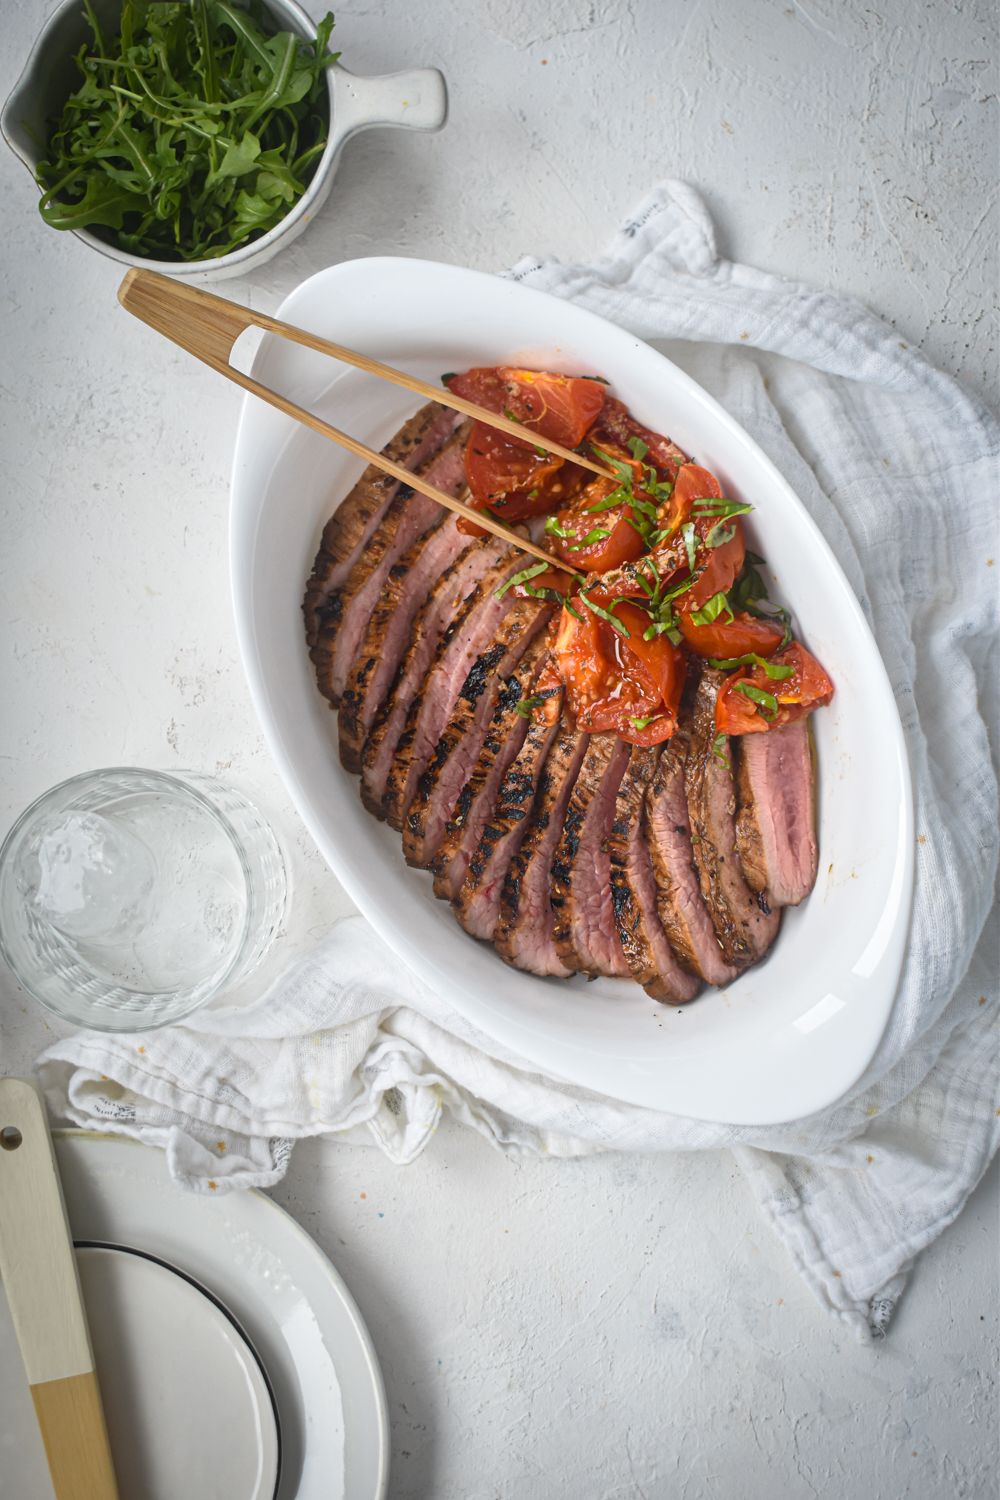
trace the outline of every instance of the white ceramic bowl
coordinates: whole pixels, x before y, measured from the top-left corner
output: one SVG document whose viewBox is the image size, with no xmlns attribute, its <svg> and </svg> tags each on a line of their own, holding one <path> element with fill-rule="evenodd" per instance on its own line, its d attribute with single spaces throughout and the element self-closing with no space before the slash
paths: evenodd
<svg viewBox="0 0 1000 1500">
<path fill-rule="evenodd" d="M 193 262 L 157 260 L 135 256 L 88 230 L 72 231 L 76 237 L 102 254 L 125 265 L 141 267 L 199 281 L 219 280 L 241 275 L 266 262 L 301 234 L 329 196 L 342 147 L 351 136 L 369 127 L 392 126 L 425 131 L 441 129 L 447 117 L 447 94 L 443 76 L 437 69 L 417 69 L 376 77 L 359 77 L 336 63 L 326 73 L 331 121 L 327 144 L 306 190 L 284 218 L 266 234 L 219 258 Z M 89 37 L 81 0 L 64 0 L 43 27 L 20 77 L 0 113 L 0 132 L 34 178 L 49 120 L 58 113 L 80 79 L 72 57 Z M 294 0 L 265 0 L 277 28 L 292 31 L 311 41 L 316 37 L 316 25 Z M 114 26 L 120 14 L 120 0 L 91 0 L 99 22 Z"/>
<path fill-rule="evenodd" d="M 445 371 L 501 362 L 605 376 L 641 422 L 669 434 L 720 477 L 725 489 L 756 506 L 749 530 L 796 616 L 799 632 L 828 668 L 838 688 L 832 705 L 814 716 L 819 768 L 820 876 L 809 901 L 786 914 L 780 938 L 765 963 L 683 1009 L 659 1006 L 628 980 L 549 981 L 516 972 L 458 928 L 447 905 L 434 900 L 429 877 L 404 866 L 397 835 L 368 815 L 337 757 L 335 718 L 317 691 L 304 642 L 300 601 L 323 521 L 360 472 L 360 464 L 308 430 L 247 397 L 238 433 L 232 483 L 231 562 L 237 629 L 253 699 L 272 753 L 312 837 L 355 902 L 402 961 L 486 1033 L 551 1073 L 621 1099 L 707 1120 L 765 1125 L 804 1116 L 836 1100 L 860 1075 L 877 1046 L 890 1013 L 904 949 L 912 885 L 913 839 L 910 783 L 902 732 L 891 688 L 864 616 L 833 554 L 791 487 L 735 421 L 693 381 L 641 340 L 572 305 L 506 280 L 447 266 L 409 260 L 373 259 L 342 264 L 308 279 L 283 303 L 281 317 L 434 381 Z M 259 351 L 254 374 L 378 448 L 414 407 L 404 392 L 278 339 L 268 339 Z"/>
</svg>

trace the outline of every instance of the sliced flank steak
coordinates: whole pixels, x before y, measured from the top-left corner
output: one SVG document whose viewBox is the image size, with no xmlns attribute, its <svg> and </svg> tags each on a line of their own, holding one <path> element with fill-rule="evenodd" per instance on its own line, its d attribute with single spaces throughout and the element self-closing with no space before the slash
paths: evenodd
<svg viewBox="0 0 1000 1500">
<path fill-rule="evenodd" d="M 303 601 L 307 640 L 311 649 L 315 646 L 322 615 L 331 597 L 344 582 L 370 536 L 399 490 L 400 481 L 369 465 L 326 523 Z M 430 403 L 419 410 L 382 449 L 383 455 L 414 472 L 448 440 L 459 420 L 450 409 Z"/>
<path fill-rule="evenodd" d="M 437 580 L 413 621 L 410 631 L 410 642 L 393 684 L 369 732 L 362 755 L 362 798 L 367 809 L 379 818 L 383 818 L 387 779 L 392 768 L 393 756 L 405 726 L 410 707 L 446 637 L 451 639 L 464 607 L 485 575 L 513 553 L 507 544 L 493 537 L 485 537 L 469 543 L 452 564 Z"/>
<path fill-rule="evenodd" d="M 440 899 L 453 900 L 459 893 L 484 829 L 494 808 L 502 779 L 524 742 L 535 705 L 532 695 L 540 671 L 549 654 L 544 632 L 535 637 L 500 685 L 479 754 L 456 799 L 431 866 L 434 872 L 434 892 Z"/>
<path fill-rule="evenodd" d="M 415 539 L 442 523 L 442 508 L 435 501 L 402 485 L 341 586 L 327 601 L 318 633 L 314 654 L 319 688 L 334 706 L 338 705 L 352 664 L 357 656 L 366 628 L 392 565 L 401 558 Z M 450 495 L 458 495 L 465 485 L 463 440 L 461 431 L 427 462 L 422 471 L 429 482 Z"/>
<path fill-rule="evenodd" d="M 646 799 L 646 832 L 657 889 L 657 903 L 661 924 L 682 966 L 712 985 L 726 985 L 735 978 L 739 970 L 725 961 L 716 931 L 703 898 L 691 840 L 691 826 L 685 784 L 685 771 L 690 741 L 688 726 L 682 725 L 664 748 Z"/>
<path fill-rule="evenodd" d="M 561 721 L 546 761 L 544 779 L 539 785 L 530 824 L 506 871 L 494 941 L 497 952 L 509 964 L 539 975 L 566 977 L 572 972 L 563 962 L 553 940 L 553 914 L 550 898 L 551 861 L 559 840 L 566 811 L 590 736 Z"/>
<path fill-rule="evenodd" d="M 434 661 L 412 701 L 387 774 L 383 809 L 387 821 L 401 832 L 420 777 L 429 763 L 473 664 L 490 647 L 505 616 L 522 602 L 510 590 L 497 598 L 497 591 L 521 565 L 522 557 L 510 546 L 501 560 L 480 578 L 440 643 Z"/>
<path fill-rule="evenodd" d="M 780 922 L 780 910 L 771 906 L 765 892 L 753 892 L 744 879 L 736 847 L 735 792 L 730 743 L 725 736 L 717 736 L 715 726 L 715 702 L 723 675 L 709 668 L 703 674 L 696 693 L 685 778 L 694 856 L 702 892 L 726 962 L 742 969 L 759 960 L 775 940 Z"/>
<path fill-rule="evenodd" d="M 502 779 L 493 808 L 488 813 L 462 885 L 452 904 L 458 922 L 471 935 L 484 940 L 492 938 L 496 930 L 507 871 L 530 826 L 536 799 L 547 794 L 550 782 L 546 759 L 560 727 L 564 688 L 554 669 L 546 665 L 533 695 L 541 700 L 532 713 L 524 742 Z"/>
<path fill-rule="evenodd" d="M 364 742 L 390 689 L 411 641 L 411 627 L 434 583 L 469 545 L 469 537 L 459 532 L 455 518 L 450 516 L 415 540 L 403 556 L 390 567 L 378 601 L 368 621 L 362 641 L 347 678 L 339 706 L 338 731 L 341 760 L 346 768 L 356 773 L 361 771 Z"/>
<path fill-rule="evenodd" d="M 608 843 L 612 903 L 620 942 L 631 975 L 652 998 L 669 1003 L 683 1003 L 696 997 L 701 987 L 698 979 L 680 964 L 659 917 L 657 885 L 647 837 L 645 801 L 656 774 L 661 748 L 633 746 L 616 798 L 612 825 Z"/>
<path fill-rule="evenodd" d="M 737 846 L 744 876 L 753 891 L 767 891 L 772 906 L 798 905 L 812 890 L 817 875 L 818 851 L 815 823 L 815 783 L 808 722 L 804 719 L 764 732 L 740 736 L 737 753 Z"/>
<path fill-rule="evenodd" d="M 567 972 L 626 977 L 631 973 L 619 940 L 611 893 L 609 856 L 606 847 L 614 815 L 617 792 L 629 759 L 629 745 L 612 734 L 591 734 L 564 815 L 559 840 L 552 857 L 550 899 L 553 912 L 553 942 Z"/>
<path fill-rule="evenodd" d="M 504 677 L 514 669 L 532 641 L 536 639 L 552 614 L 551 607 L 532 599 L 516 599 L 471 665 L 425 769 L 418 776 L 414 795 L 409 805 L 402 832 L 404 855 L 408 864 L 427 869 L 437 853 L 450 815 L 478 760 Z"/>
</svg>

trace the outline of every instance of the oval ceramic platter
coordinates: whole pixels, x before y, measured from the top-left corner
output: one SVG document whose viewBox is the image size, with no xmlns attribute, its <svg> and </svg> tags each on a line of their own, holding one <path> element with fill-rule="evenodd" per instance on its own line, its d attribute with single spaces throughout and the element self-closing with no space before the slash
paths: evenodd
<svg viewBox="0 0 1000 1500">
<path fill-rule="evenodd" d="M 811 1113 L 841 1096 L 865 1069 L 887 1024 L 904 952 L 913 876 L 912 803 L 903 734 L 887 675 L 857 600 L 824 538 L 793 491 L 744 430 L 690 378 L 641 340 L 565 302 L 499 278 L 435 263 L 383 258 L 344 263 L 309 278 L 279 308 L 280 317 L 433 381 L 446 371 L 502 363 L 604 376 L 641 423 L 669 434 L 732 494 L 756 507 L 749 536 L 768 560 L 776 593 L 796 616 L 797 632 L 824 663 L 838 687 L 832 706 L 813 716 L 819 771 L 820 872 L 816 888 L 801 908 L 789 910 L 771 955 L 724 991 L 708 990 L 687 1008 L 661 1007 L 629 980 L 543 980 L 508 968 L 489 947 L 468 937 L 432 893 L 430 877 L 405 867 L 398 836 L 363 810 L 356 779 L 339 767 L 335 718 L 316 688 L 303 634 L 301 599 L 324 521 L 361 473 L 361 463 L 250 396 L 244 402 L 234 458 L 230 538 L 232 581 L 239 643 L 256 711 L 291 797 L 322 853 L 358 907 L 400 959 L 480 1029 L 546 1072 L 619 1099 L 706 1120 L 744 1124 L 779 1123 Z M 254 375 L 378 449 L 417 406 L 405 391 L 271 336 L 255 359 Z"/>
</svg>

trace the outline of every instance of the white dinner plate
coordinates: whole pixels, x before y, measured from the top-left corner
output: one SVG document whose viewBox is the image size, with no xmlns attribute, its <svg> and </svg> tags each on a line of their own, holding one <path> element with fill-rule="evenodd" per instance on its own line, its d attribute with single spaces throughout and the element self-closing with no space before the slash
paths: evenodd
<svg viewBox="0 0 1000 1500">
<path fill-rule="evenodd" d="M 54 1132 L 57 1160 L 74 1238 L 113 1443 L 148 1476 L 187 1476 L 172 1489 L 130 1483 L 130 1470 L 123 1473 L 122 1500 L 271 1500 L 383 1500 L 388 1477 L 388 1425 L 384 1389 L 370 1338 L 347 1288 L 311 1239 L 270 1198 L 253 1191 L 210 1197 L 185 1192 L 170 1181 L 163 1153 L 119 1137 L 75 1131 Z M 51 1489 L 6 1305 L 0 1294 L 0 1494 L 23 1500 L 47 1500 Z M 123 1421 L 138 1424 L 126 1440 L 119 1431 Z M 198 1459 L 214 1452 L 214 1463 L 205 1469 Z M 191 1391 L 202 1409 L 192 1414 Z M 274 1488 L 280 1438 L 280 1476 Z"/>
<path fill-rule="evenodd" d="M 372 258 L 334 266 L 303 283 L 279 309 L 282 318 L 436 382 L 445 371 L 502 363 L 605 376 L 639 421 L 670 436 L 719 477 L 726 491 L 756 507 L 747 532 L 769 563 L 777 597 L 794 611 L 798 631 L 837 684 L 833 704 L 813 717 L 818 760 L 819 880 L 808 901 L 785 915 L 782 932 L 766 962 L 682 1009 L 659 1006 L 628 980 L 543 980 L 508 969 L 489 947 L 469 938 L 432 894 L 430 877 L 404 866 L 398 836 L 363 810 L 356 781 L 338 765 L 335 718 L 318 692 L 304 642 L 300 603 L 323 523 L 359 475 L 361 463 L 290 419 L 247 396 L 238 431 L 232 481 L 230 557 L 238 639 L 256 711 L 287 788 L 320 850 L 358 907 L 406 964 L 481 1029 L 543 1069 L 608 1095 L 702 1119 L 747 1124 L 777 1123 L 810 1114 L 835 1100 L 857 1079 L 873 1054 L 890 1014 L 904 951 L 913 879 L 913 836 L 910 780 L 901 726 L 888 678 L 864 616 L 834 555 L 792 489 L 738 423 L 683 372 L 641 340 L 568 303 L 510 281 L 429 262 Z M 254 362 L 256 376 L 378 448 L 416 406 L 395 387 L 276 337 L 267 337 Z"/>
</svg>

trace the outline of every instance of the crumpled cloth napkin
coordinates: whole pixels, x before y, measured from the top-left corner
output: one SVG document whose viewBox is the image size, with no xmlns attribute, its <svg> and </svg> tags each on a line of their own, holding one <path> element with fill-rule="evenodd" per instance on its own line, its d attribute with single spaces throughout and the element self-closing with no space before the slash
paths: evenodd
<svg viewBox="0 0 1000 1500">
<path fill-rule="evenodd" d="M 791 482 L 836 551 L 872 623 L 900 707 L 914 780 L 918 837 L 916 890 L 907 960 L 888 1030 L 863 1080 L 834 1107 L 792 1124 L 762 1130 L 707 1124 L 618 1103 L 541 1075 L 470 1026 L 401 968 L 360 918 L 345 919 L 252 1008 L 202 1011 L 183 1026 L 136 1038 L 83 1033 L 48 1048 L 38 1067 L 52 1108 L 83 1126 L 125 1132 L 165 1147 L 174 1177 L 195 1190 L 271 1184 L 282 1175 L 295 1138 L 324 1132 L 369 1136 L 401 1164 L 424 1149 L 444 1109 L 506 1150 L 568 1156 L 601 1150 L 733 1148 L 762 1208 L 820 1300 L 862 1333 L 883 1334 L 915 1257 L 958 1214 L 1000 1141 L 996 916 L 991 911 L 997 862 L 997 787 L 986 726 L 996 724 L 997 673 L 988 666 L 997 616 L 998 426 L 988 410 L 859 303 L 722 259 L 703 202 L 683 183 L 668 180 L 639 205 L 601 261 L 573 267 L 529 258 L 510 273 L 517 279 L 573 300 L 648 339 L 689 339 L 682 361 L 743 422 Z"/>
</svg>

